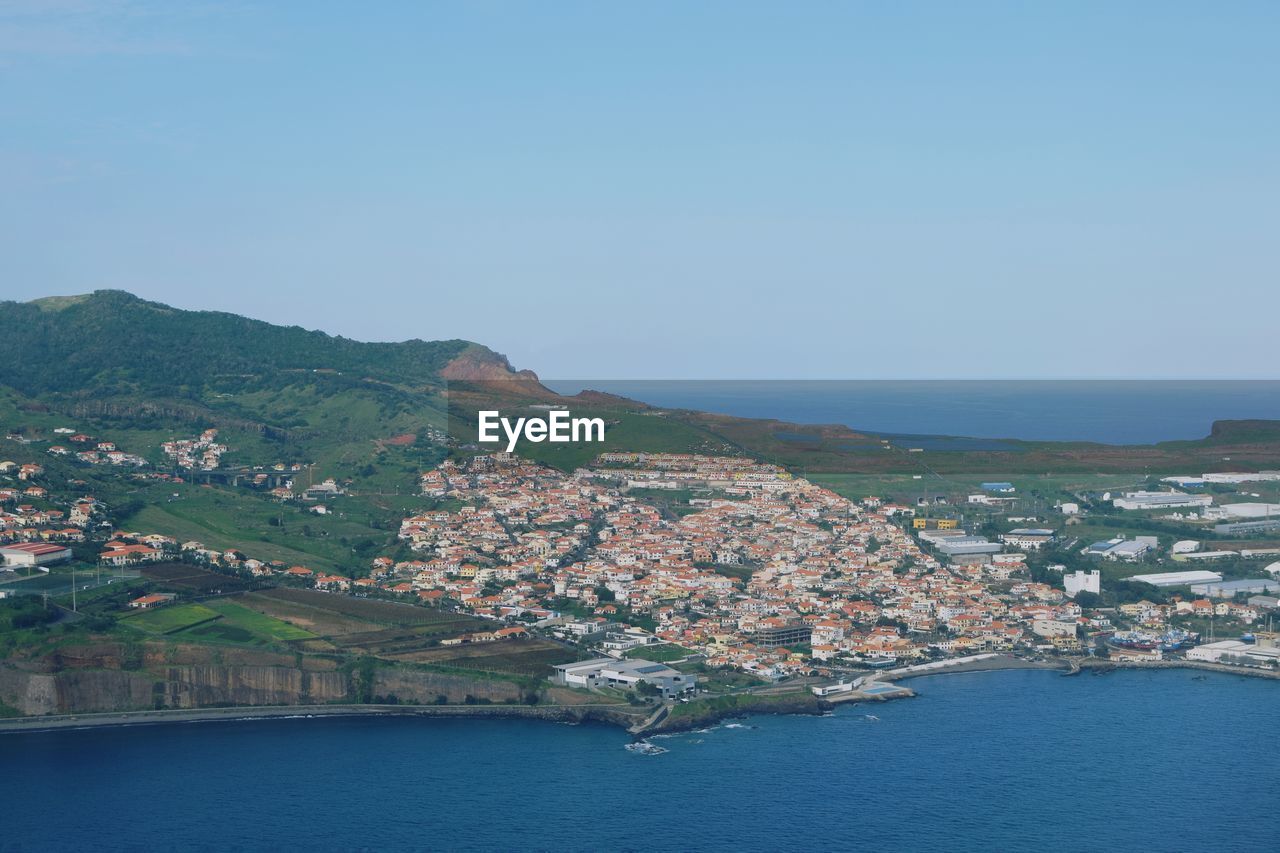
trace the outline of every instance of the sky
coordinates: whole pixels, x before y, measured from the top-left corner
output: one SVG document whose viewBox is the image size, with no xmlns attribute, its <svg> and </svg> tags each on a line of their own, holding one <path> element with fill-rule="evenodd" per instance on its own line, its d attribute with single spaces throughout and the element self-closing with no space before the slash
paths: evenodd
<svg viewBox="0 0 1280 853">
<path fill-rule="evenodd" d="M 20 300 L 113 287 L 185 308 L 224 310 L 366 340 L 470 338 L 550 378 L 1280 378 L 1280 50 L 1280 4 L 1273 2 L 749 2 L 216 2 L 100 0 L 0 0 L 0 298 Z"/>
</svg>

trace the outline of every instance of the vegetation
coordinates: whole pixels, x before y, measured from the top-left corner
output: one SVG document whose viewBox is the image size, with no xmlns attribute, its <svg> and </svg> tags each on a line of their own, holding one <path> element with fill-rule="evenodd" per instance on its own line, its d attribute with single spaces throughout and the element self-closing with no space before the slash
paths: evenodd
<svg viewBox="0 0 1280 853">
<path fill-rule="evenodd" d="M 628 658 L 636 658 L 664 663 L 681 660 L 693 653 L 690 649 L 672 643 L 662 643 L 649 645 L 629 650 L 624 654 Z"/>
<path fill-rule="evenodd" d="M 219 613 L 201 604 L 176 604 L 147 609 L 121 619 L 121 624 L 153 634 L 169 634 L 221 618 Z"/>
<path fill-rule="evenodd" d="M 202 388 L 213 387 L 241 391 L 293 385 L 301 374 L 323 375 L 329 388 L 360 387 L 371 380 L 415 387 L 434 377 L 451 360 L 477 346 L 463 341 L 384 343 L 364 343 L 294 327 L 279 326 L 226 313 L 179 310 L 140 299 L 125 292 L 104 290 L 76 299 L 27 303 L 0 302 L 0 323 L 7 331 L 0 339 L 1 381 L 29 395 L 83 388 L 98 398 L 136 393 L 198 399 Z M 122 335 L 127 335 L 128 346 L 121 346 Z"/>
</svg>

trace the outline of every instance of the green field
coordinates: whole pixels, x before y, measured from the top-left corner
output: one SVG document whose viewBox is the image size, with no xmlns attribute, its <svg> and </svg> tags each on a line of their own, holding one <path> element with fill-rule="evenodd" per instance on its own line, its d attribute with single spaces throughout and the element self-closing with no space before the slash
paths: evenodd
<svg viewBox="0 0 1280 853">
<path fill-rule="evenodd" d="M 296 505 L 283 505 L 251 491 L 188 485 L 177 488 L 178 499 L 148 503 L 128 518 L 127 524 L 134 529 L 161 532 L 183 541 L 195 540 L 218 549 L 235 548 L 256 559 L 306 565 L 315 570 L 341 572 L 354 564 L 365 565 L 370 558 L 395 543 L 394 528 L 400 517 L 393 512 L 374 514 L 367 499 L 352 501 L 351 512 L 344 510 L 344 497 L 328 503 L 334 513 L 319 517 Z"/>
<path fill-rule="evenodd" d="M 250 609 L 231 601 L 220 600 L 206 603 L 210 609 L 222 615 L 223 619 L 218 623 L 219 627 L 225 623 L 245 631 L 252 635 L 272 641 L 289 642 L 289 641 L 315 639 L 316 635 L 301 628 Z"/>
<path fill-rule="evenodd" d="M 552 674 L 552 666 L 573 661 L 580 656 L 573 651 L 550 641 L 535 639 L 513 640 L 439 648 L 415 656 L 415 662 L 453 670 L 463 670 L 494 675 L 511 675 L 544 678 Z"/>
<path fill-rule="evenodd" d="M 164 605 L 122 618 L 119 623 L 153 634 L 170 634 L 221 618 L 219 613 L 201 604 L 182 604 L 180 605 Z"/>
<path fill-rule="evenodd" d="M 663 663 L 683 659 L 694 652 L 679 645 L 668 643 L 645 646 L 627 651 L 624 655 L 628 658 L 648 660 Z"/>
</svg>

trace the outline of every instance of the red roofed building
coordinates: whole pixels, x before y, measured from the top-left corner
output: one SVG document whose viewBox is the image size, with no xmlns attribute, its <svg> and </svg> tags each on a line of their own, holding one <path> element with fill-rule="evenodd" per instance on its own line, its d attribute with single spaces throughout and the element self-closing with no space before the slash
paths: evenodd
<svg viewBox="0 0 1280 853">
<path fill-rule="evenodd" d="M 20 567 L 40 567 L 72 558 L 72 551 L 64 546 L 41 542 L 30 542 L 0 547 L 0 564 L 9 569 Z"/>
</svg>

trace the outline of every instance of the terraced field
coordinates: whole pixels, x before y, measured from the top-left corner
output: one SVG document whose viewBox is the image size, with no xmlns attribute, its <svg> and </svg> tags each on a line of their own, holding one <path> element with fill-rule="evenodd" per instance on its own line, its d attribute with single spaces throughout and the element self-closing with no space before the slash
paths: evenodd
<svg viewBox="0 0 1280 853">
<path fill-rule="evenodd" d="M 219 613 L 201 604 L 178 604 L 158 607 L 154 609 L 148 609 L 121 619 L 119 623 L 153 634 L 170 634 L 221 618 Z"/>
<path fill-rule="evenodd" d="M 327 611 L 371 623 L 389 626 L 427 626 L 445 623 L 459 624 L 464 623 L 474 628 L 485 624 L 474 618 L 445 611 L 413 605 L 352 597 L 348 595 L 285 587 L 264 590 L 260 595 L 267 598 Z"/>
<path fill-rule="evenodd" d="M 183 563 L 168 562 L 144 565 L 139 570 L 142 576 L 165 587 L 170 587 L 189 592 L 206 594 L 219 592 L 228 593 L 248 589 L 250 585 L 242 579 Z"/>
<path fill-rule="evenodd" d="M 278 588 L 236 596 L 229 603 L 261 618 L 285 626 L 307 636 L 279 636 L 307 651 L 336 650 L 397 660 L 413 660 L 415 654 L 437 647 L 440 640 L 476 630 L 490 624 L 466 615 L 420 607 L 291 588 Z"/>
<path fill-rule="evenodd" d="M 536 677 L 540 678 L 550 676 L 554 665 L 571 662 L 579 658 L 576 653 L 551 641 L 540 639 L 522 639 L 442 647 L 395 657 L 397 659 L 496 674 Z"/>
<path fill-rule="evenodd" d="M 237 595 L 232 599 L 235 603 L 258 613 L 287 623 L 318 636 L 336 639 L 350 634 L 371 633 L 384 629 L 382 625 L 341 614 L 335 611 L 299 603 L 271 594 L 280 590 L 268 590 Z"/>
<path fill-rule="evenodd" d="M 259 637 L 273 641 L 286 642 L 315 639 L 316 635 L 302 628 L 279 619 L 263 614 L 232 601 L 224 599 L 205 603 L 210 608 L 223 616 L 219 624 L 229 624 Z"/>
</svg>

